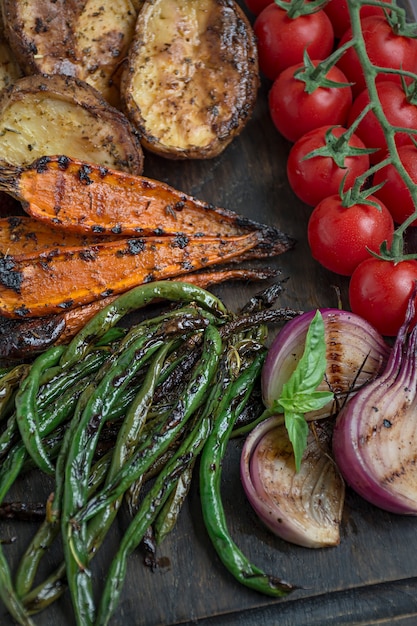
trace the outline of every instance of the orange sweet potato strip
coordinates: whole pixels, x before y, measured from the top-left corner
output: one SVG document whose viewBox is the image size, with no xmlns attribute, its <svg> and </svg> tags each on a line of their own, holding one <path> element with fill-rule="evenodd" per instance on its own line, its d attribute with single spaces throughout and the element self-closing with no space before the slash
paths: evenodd
<svg viewBox="0 0 417 626">
<path fill-rule="evenodd" d="M 0 316 L 0 359 L 24 359 L 43 351 L 51 345 L 59 345 L 68 343 L 85 325 L 91 318 L 108 304 L 115 300 L 117 296 L 109 296 L 84 305 L 56 314 L 43 317 L 24 319 L 13 319 Z M 189 282 L 205 288 L 231 280 L 250 281 L 261 281 L 276 278 L 280 271 L 269 268 L 263 269 L 249 268 L 216 268 L 174 278 L 173 280 Z"/>
<path fill-rule="evenodd" d="M 265 234 L 259 230 L 244 235 L 226 238 L 150 237 L 111 241 L 86 247 L 67 247 L 21 258 L 9 255 L 0 258 L 0 315 L 19 318 L 44 316 L 76 307 L 107 296 L 118 294 L 143 283 L 185 275 L 197 270 L 226 262 L 262 245 Z"/>
<path fill-rule="evenodd" d="M 59 229 L 53 228 L 47 223 L 25 216 L 11 216 L 6 218 L 0 218 L 0 255 L 11 255 L 17 257 L 36 254 L 55 248 L 67 246 L 85 246 L 99 243 L 103 239 L 99 236 L 80 234 L 69 232 L 65 229 Z"/>
<path fill-rule="evenodd" d="M 64 156 L 53 156 L 40 158 L 30 165 L 21 167 L 0 164 L 0 189 L 9 193 L 22 202 L 24 210 L 33 217 L 74 232 L 124 236 L 171 235 L 182 233 L 193 236 L 206 236 L 219 237 L 234 236 L 262 228 L 259 224 L 229 210 L 212 206 L 175 189 L 168 185 L 148 178 L 110 169 Z"/>
</svg>

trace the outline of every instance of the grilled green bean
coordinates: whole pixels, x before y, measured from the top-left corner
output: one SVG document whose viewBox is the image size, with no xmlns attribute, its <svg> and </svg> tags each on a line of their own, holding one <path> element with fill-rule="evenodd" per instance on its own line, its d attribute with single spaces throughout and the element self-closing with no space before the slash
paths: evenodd
<svg viewBox="0 0 417 626">
<path fill-rule="evenodd" d="M 222 343 L 219 332 L 215 326 L 209 325 L 205 331 L 205 346 L 201 359 L 195 367 L 194 375 L 189 382 L 185 391 L 179 399 L 170 414 L 169 421 L 157 432 L 152 431 L 144 443 L 124 465 L 107 487 L 90 500 L 84 509 L 77 514 L 76 519 L 90 519 L 124 493 L 127 488 L 145 471 L 151 466 L 156 457 L 163 453 L 181 430 L 185 423 L 203 403 L 217 367 L 222 348 Z"/>
<path fill-rule="evenodd" d="M 229 312 L 220 300 L 205 290 L 185 282 L 165 281 L 155 281 L 135 288 L 123 294 L 92 318 L 70 343 L 61 358 L 61 365 L 66 368 L 77 362 L 88 349 L 91 342 L 98 339 L 128 313 L 141 308 L 157 300 L 165 300 L 185 303 L 194 302 L 220 318 L 226 318 Z"/>
<path fill-rule="evenodd" d="M 103 626 L 107 625 L 117 605 L 126 575 L 127 559 L 130 554 L 140 543 L 150 525 L 176 485 L 178 478 L 196 459 L 208 437 L 211 427 L 211 416 L 206 413 L 180 447 L 175 455 L 156 479 L 150 490 L 145 497 L 140 508 L 124 534 L 116 554 L 111 564 L 102 596 L 95 626 Z"/>
<path fill-rule="evenodd" d="M 204 522 L 211 541 L 219 557 L 230 573 L 242 584 L 269 596 L 280 597 L 287 595 L 294 587 L 279 579 L 267 574 L 251 563 L 234 542 L 228 530 L 223 507 L 220 488 L 222 461 L 231 432 L 237 416 L 246 403 L 263 362 L 264 354 L 258 353 L 250 366 L 246 368 L 230 386 L 219 407 L 212 432 L 203 449 L 200 461 L 200 483 L 201 503 Z"/>
<path fill-rule="evenodd" d="M 48 368 L 56 364 L 64 351 L 64 347 L 53 347 L 38 357 L 32 365 L 28 374 L 21 384 L 15 399 L 17 424 L 23 441 L 29 454 L 38 467 L 44 472 L 50 474 L 54 473 L 54 467 L 49 458 L 44 448 L 40 431 L 39 418 L 37 403 L 37 396 L 41 374 Z"/>
</svg>

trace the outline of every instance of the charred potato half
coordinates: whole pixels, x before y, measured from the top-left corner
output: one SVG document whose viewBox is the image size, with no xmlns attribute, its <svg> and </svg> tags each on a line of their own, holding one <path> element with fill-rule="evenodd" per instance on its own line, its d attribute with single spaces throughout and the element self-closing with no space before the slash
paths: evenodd
<svg viewBox="0 0 417 626">
<path fill-rule="evenodd" d="M 36 158 L 47 155 L 62 154 L 137 174 L 141 174 L 143 170 L 143 152 L 138 138 L 130 123 L 124 115 L 106 102 L 95 89 L 85 83 L 74 78 L 60 75 L 35 75 L 22 78 L 3 91 L 0 100 L 0 158 L 16 166 L 33 162 Z"/>
<path fill-rule="evenodd" d="M 242 131 L 252 112 L 256 99 L 259 80 L 256 44 L 252 29 L 246 17 L 234 0 L 148 0 L 144 4 L 138 16 L 134 38 L 121 80 L 121 100 L 127 115 L 139 130 L 143 147 L 164 157 L 175 159 L 193 158 L 198 159 L 211 158 L 220 154 L 236 135 Z"/>
<path fill-rule="evenodd" d="M 119 104 L 118 84 L 120 64 L 126 56 L 133 35 L 138 9 L 138 2 L 130 0 L 74 0 L 70 2 L 66 0 L 3 0 L 3 14 L 5 33 L 18 62 L 27 74 L 42 73 L 50 74 L 57 73 L 74 76 L 92 85 L 113 105 Z"/>
</svg>

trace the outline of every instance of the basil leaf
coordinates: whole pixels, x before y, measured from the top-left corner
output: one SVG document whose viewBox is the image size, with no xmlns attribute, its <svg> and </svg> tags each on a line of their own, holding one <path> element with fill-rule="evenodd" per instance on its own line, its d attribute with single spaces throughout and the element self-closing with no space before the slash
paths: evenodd
<svg viewBox="0 0 417 626">
<path fill-rule="evenodd" d="M 318 385 L 322 382 L 326 369 L 326 348 L 324 323 L 320 311 L 317 310 L 307 332 L 304 352 L 290 378 L 283 386 L 281 394 L 274 404 L 277 408 L 281 407 L 284 413 L 286 427 L 293 449 L 295 457 L 296 471 L 299 471 L 302 457 L 307 443 L 308 425 L 304 417 L 305 413 L 322 408 L 333 399 L 333 393 L 325 391 L 317 391 Z"/>
</svg>

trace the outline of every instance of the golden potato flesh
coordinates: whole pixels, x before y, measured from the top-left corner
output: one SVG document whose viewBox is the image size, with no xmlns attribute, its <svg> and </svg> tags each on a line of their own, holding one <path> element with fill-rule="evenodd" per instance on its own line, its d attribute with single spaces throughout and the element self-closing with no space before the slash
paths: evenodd
<svg viewBox="0 0 417 626">
<path fill-rule="evenodd" d="M 138 138 L 127 118 L 104 100 L 97 91 L 86 83 L 70 77 L 58 75 L 34 75 L 19 79 L 9 88 L 4 90 L 0 99 L 0 156 L 2 160 L 15 165 L 29 164 L 40 156 L 61 154 L 138 174 L 143 172 L 143 152 Z"/>
<path fill-rule="evenodd" d="M 256 44 L 250 24 L 238 5 L 232 0 L 155 0 L 144 4 L 138 17 L 134 39 L 121 81 L 121 98 L 127 114 L 140 131 L 143 145 L 148 149 L 169 158 L 210 158 L 220 154 L 235 136 L 240 133 L 251 115 L 256 99 L 259 80 Z"/>
</svg>

